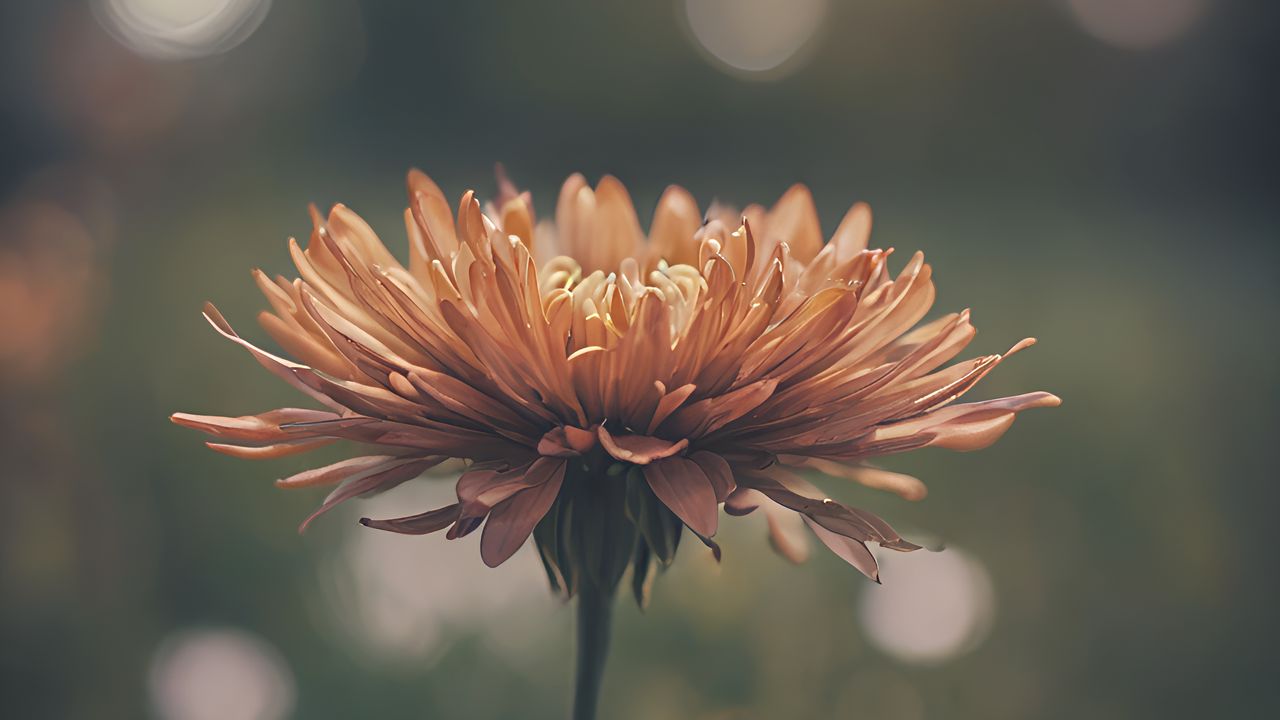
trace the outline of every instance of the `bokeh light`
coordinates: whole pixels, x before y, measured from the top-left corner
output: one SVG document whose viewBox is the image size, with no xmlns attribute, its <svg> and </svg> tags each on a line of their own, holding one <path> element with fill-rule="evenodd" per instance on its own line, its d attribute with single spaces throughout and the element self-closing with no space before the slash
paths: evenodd
<svg viewBox="0 0 1280 720">
<path fill-rule="evenodd" d="M 149 688 L 155 713 L 163 720 L 279 720 L 289 715 L 294 705 L 296 691 L 292 672 L 275 648 L 259 637 L 234 627 L 179 631 L 164 640 L 154 654 L 149 679 Z"/>
<path fill-rule="evenodd" d="M 95 9 L 104 26 L 123 42 L 141 55 L 157 59 L 170 60 L 202 57 L 222 53 L 238 45 L 250 36 L 262 22 L 271 6 L 270 0 L 96 0 Z"/>
<path fill-rule="evenodd" d="M 1078 23 L 1087 33 L 1104 42 L 1119 47 L 1131 49 L 1148 49 L 1167 44 L 1183 36 L 1207 10 L 1207 0 L 1067 0 L 1068 6 Z"/>
<path fill-rule="evenodd" d="M 881 563 L 884 586 L 868 586 L 864 591 L 860 608 L 860 621 L 869 639 L 884 652 L 904 662 L 916 664 L 934 664 L 952 659 L 976 647 L 989 632 L 995 613 L 994 592 L 988 574 L 983 565 L 966 553 L 953 548 L 937 552 L 919 552 L 908 555 L 885 552 L 877 552 L 877 560 Z"/>
<path fill-rule="evenodd" d="M 440 538 L 418 538 L 371 530 L 357 524 L 353 518 L 324 580 L 332 616 L 353 644 L 377 658 L 390 661 L 430 659 L 463 633 L 479 633 L 491 650 L 519 652 L 529 635 L 538 633 L 545 623 L 529 622 L 532 616 L 549 614 L 555 604 L 545 587 L 545 577 L 531 545 L 525 547 L 502 567 L 492 570 L 479 561 L 479 533 L 451 542 L 439 542 Z M 425 479 L 407 484 L 390 493 L 365 500 L 352 510 L 363 516 L 392 517 L 405 514 L 405 507 L 436 507 L 454 500 L 453 482 L 442 479 Z"/>
<path fill-rule="evenodd" d="M 106 282 L 101 257 L 114 235 L 114 213 L 109 192 L 98 179 L 84 169 L 52 166 L 32 174 L 12 197 L 0 205 L 0 227 L 7 229 L 0 250 L 0 388 L 30 390 L 53 379 L 76 356 L 92 335 L 92 314 Z"/>
<path fill-rule="evenodd" d="M 828 0 L 684 0 L 684 13 L 688 29 L 699 47 L 720 67 L 733 73 L 758 79 L 776 79 L 800 67 L 804 51 L 812 44 L 828 11 Z"/>
</svg>

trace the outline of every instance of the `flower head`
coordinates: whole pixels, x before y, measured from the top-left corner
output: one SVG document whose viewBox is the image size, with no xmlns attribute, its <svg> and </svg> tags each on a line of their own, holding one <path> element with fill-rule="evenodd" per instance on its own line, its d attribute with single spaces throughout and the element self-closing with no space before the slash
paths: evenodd
<svg viewBox="0 0 1280 720">
<path fill-rule="evenodd" d="M 395 487 L 448 460 L 463 460 L 455 503 L 407 517 L 361 521 L 370 527 L 413 535 L 444 531 L 451 540 L 482 528 L 481 557 L 492 567 L 504 562 L 533 534 L 553 585 L 570 595 L 585 582 L 612 588 L 631 564 L 637 597 L 643 597 L 654 567 L 671 561 L 685 526 L 713 549 L 721 504 L 729 515 L 766 512 L 775 547 L 797 561 L 805 549 L 788 522 L 804 523 L 831 550 L 874 580 L 878 570 L 866 543 L 902 551 L 917 549 L 877 516 L 826 498 L 795 470 L 812 469 L 916 500 L 926 493 L 920 480 L 866 465 L 872 458 L 929 446 L 974 451 L 999 439 L 1020 410 L 1058 405 L 1056 396 L 1041 392 L 975 403 L 954 403 L 1004 358 L 1034 342 L 1026 339 L 1006 352 L 947 365 L 975 335 L 967 310 L 920 324 L 935 298 L 930 269 L 918 252 L 894 275 L 888 267 L 891 250 L 867 249 L 872 217 L 866 205 L 854 205 L 825 244 L 809 190 L 795 185 L 770 209 L 713 207 L 704 215 L 688 191 L 671 186 L 658 202 L 647 239 L 623 184 L 606 176 L 593 190 L 579 174 L 565 181 L 551 222 L 537 222 L 531 199 L 499 174 L 499 195 L 486 209 L 469 190 L 455 211 L 438 186 L 417 170 L 409 175 L 409 267 L 399 263 L 358 215 L 339 204 L 325 218 L 312 209 L 314 227 L 307 248 L 289 242 L 300 279 L 254 275 L 273 310 L 259 315 L 263 327 L 296 362 L 265 352 L 241 338 L 211 304 L 204 314 L 218 332 L 247 349 L 262 365 L 327 409 L 284 408 L 237 418 L 176 414 L 173 421 L 214 435 L 210 448 L 242 458 L 280 457 L 345 439 L 375 451 L 277 481 L 281 487 L 336 486 L 307 522 L 345 500 Z"/>
</svg>

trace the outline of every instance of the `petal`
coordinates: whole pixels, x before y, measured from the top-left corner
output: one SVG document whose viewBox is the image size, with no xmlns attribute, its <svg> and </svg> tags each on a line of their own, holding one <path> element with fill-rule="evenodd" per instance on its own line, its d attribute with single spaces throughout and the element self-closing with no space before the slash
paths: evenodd
<svg viewBox="0 0 1280 720">
<path fill-rule="evenodd" d="M 767 498 L 757 491 L 750 488 L 738 487 L 725 499 L 724 508 L 727 513 L 734 516 L 745 516 L 755 511 Z"/>
<path fill-rule="evenodd" d="M 713 488 L 718 502 L 724 502 L 734 491 L 736 486 L 730 465 L 719 454 L 703 451 L 690 454 L 689 458 L 699 466 L 710 482 Z"/>
<path fill-rule="evenodd" d="M 991 445 L 1011 426 L 1017 413 L 1028 409 L 1059 406 L 1062 400 L 1048 392 L 1035 392 L 1016 396 L 981 402 L 948 406 L 911 419 L 880 426 L 871 436 L 870 441 L 892 440 L 920 435 L 931 436 L 926 445 L 961 451 L 982 449 Z"/>
<path fill-rule="evenodd" d="M 203 312 L 206 319 L 219 334 L 245 348 L 262 366 L 298 390 L 327 406 L 339 411 L 346 409 L 330 398 L 302 383 L 296 376 L 295 371 L 306 367 L 263 351 L 240 337 L 212 303 L 206 303 Z"/>
<path fill-rule="evenodd" d="M 774 550 L 791 562 L 797 564 L 805 562 L 809 555 L 809 544 L 803 532 L 803 524 L 801 520 L 806 518 L 779 505 L 772 501 L 765 499 L 762 505 L 768 525 L 770 543 Z"/>
<path fill-rule="evenodd" d="M 893 493 L 909 501 L 918 501 L 924 499 L 928 494 L 927 486 L 920 480 L 912 476 L 869 466 L 853 466 L 821 458 L 811 458 L 791 456 L 779 459 L 786 464 L 813 469 L 828 476 L 850 480 L 869 488 Z"/>
<path fill-rule="evenodd" d="M 456 503 L 451 505 L 411 516 L 381 520 L 366 518 L 361 518 L 360 523 L 367 527 L 403 534 L 418 535 L 433 533 L 445 528 L 457 521 L 460 505 Z"/>
<path fill-rule="evenodd" d="M 697 463 L 681 457 L 671 457 L 643 467 L 643 472 L 646 480 L 656 496 L 693 531 L 705 537 L 712 537 L 716 532 L 718 520 L 718 504 L 713 486 Z"/>
<path fill-rule="evenodd" d="M 668 458 L 684 450 L 688 444 L 688 440 L 671 441 L 656 437 L 641 435 L 613 435 L 601 424 L 597 429 L 601 445 L 609 455 L 620 461 L 641 465 L 645 465 L 664 458 Z"/>
<path fill-rule="evenodd" d="M 537 448 L 540 455 L 560 458 L 579 456 L 589 451 L 596 444 L 596 436 L 594 432 L 570 426 L 557 426 L 543 435 L 538 444 Z"/>
<path fill-rule="evenodd" d="M 559 492 L 565 474 L 566 466 L 564 462 L 558 462 L 541 484 L 521 491 L 500 503 L 491 511 L 485 524 L 481 542 L 482 559 L 489 567 L 496 567 L 512 556 L 527 539 L 537 524 L 552 506 Z"/>
<path fill-rule="evenodd" d="M 463 507 L 461 517 L 465 520 L 485 516 L 494 507 L 522 490 L 543 484 L 557 468 L 564 465 L 563 459 L 541 457 L 530 463 L 506 470 L 474 466 L 460 477 L 457 484 L 457 495 Z"/>
<path fill-rule="evenodd" d="M 872 225 L 872 215 L 869 205 L 860 202 L 853 205 L 844 217 L 832 237 L 829 244 L 835 247 L 835 259 L 837 263 L 846 262 L 867 248 Z"/>
<path fill-rule="evenodd" d="M 668 187 L 658 202 L 650 227 L 649 237 L 652 251 L 656 259 L 664 259 L 670 265 L 684 264 L 697 265 L 698 248 L 693 238 L 703 220 L 695 200 L 686 189 L 674 185 Z"/>
<path fill-rule="evenodd" d="M 219 438 L 236 442 L 267 443 L 309 437 L 306 433 L 291 432 L 289 426 L 293 424 L 301 424 L 343 419 L 340 415 L 331 412 L 296 408 L 282 408 L 255 415 L 232 417 L 213 416 L 184 413 L 175 413 L 169 418 L 176 424 L 201 431 Z"/>
<path fill-rule="evenodd" d="M 883 547 L 905 552 L 916 550 L 920 547 L 905 540 L 887 523 L 876 515 L 861 509 L 847 506 L 828 498 L 815 498 L 797 491 L 816 494 L 817 489 L 792 474 L 773 468 L 771 476 L 751 475 L 744 480 L 771 500 L 789 509 L 807 516 L 826 529 L 856 540 L 876 542 Z"/>
<path fill-rule="evenodd" d="M 822 248 L 823 242 L 821 227 L 812 195 L 808 188 L 800 183 L 790 187 L 769 211 L 765 224 L 765 246 L 768 251 L 779 243 L 785 242 L 790 248 L 791 255 L 805 264 L 813 259 Z"/>
<path fill-rule="evenodd" d="M 337 505 L 356 496 L 371 494 L 384 491 L 417 477 L 427 469 L 441 462 L 445 458 L 439 457 L 403 459 L 398 457 L 392 462 L 371 468 L 372 472 L 351 477 L 327 496 L 321 506 L 302 522 L 298 532 L 304 532 L 311 522 Z"/>
<path fill-rule="evenodd" d="M 299 472 L 287 477 L 276 480 L 276 486 L 284 488 L 297 488 L 330 485 L 337 484 L 351 477 L 386 466 L 397 461 L 406 461 L 402 457 L 391 455 L 375 455 L 349 458 L 328 465 Z"/>
<path fill-rule="evenodd" d="M 801 516 L 808 527 L 831 551 L 857 569 L 873 581 L 880 583 L 877 564 L 873 556 L 862 541 L 846 537 L 831 531 L 825 528 L 806 516 Z"/>
<path fill-rule="evenodd" d="M 206 442 L 206 446 L 220 453 L 243 459 L 271 459 L 298 454 L 331 444 L 337 440 L 333 438 L 320 438 L 318 439 L 306 440 L 251 447 L 211 442 Z"/>
<path fill-rule="evenodd" d="M 767 379 L 750 384 L 726 393 L 707 398 L 681 408 L 670 417 L 666 424 L 666 431 L 688 437 L 703 437 L 739 419 L 758 407 L 772 395 L 778 384 L 776 379 Z"/>
</svg>

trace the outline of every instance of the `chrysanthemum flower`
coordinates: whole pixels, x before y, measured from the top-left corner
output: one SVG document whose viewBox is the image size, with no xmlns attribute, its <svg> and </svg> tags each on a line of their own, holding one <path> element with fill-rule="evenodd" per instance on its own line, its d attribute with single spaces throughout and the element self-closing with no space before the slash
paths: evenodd
<svg viewBox="0 0 1280 720">
<path fill-rule="evenodd" d="M 659 201 L 646 238 L 626 189 L 610 176 L 593 188 L 578 174 L 563 184 L 552 223 L 536 221 L 531 200 L 500 176 L 498 197 L 484 209 L 470 190 L 454 211 L 438 185 L 416 170 L 409 175 L 408 267 L 401 264 L 357 215 L 339 204 L 325 218 L 313 210 L 314 229 L 306 249 L 290 241 L 300 279 L 254 275 L 272 307 L 259 321 L 294 362 L 261 350 L 240 337 L 210 304 L 204 314 L 219 333 L 247 349 L 262 365 L 327 409 L 286 408 L 238 418 L 175 414 L 174 421 L 213 434 L 212 449 L 243 458 L 276 458 L 345 439 L 375 451 L 277 481 L 281 487 L 337 486 L 309 520 L 350 498 L 392 488 L 447 460 L 464 460 L 455 503 L 406 517 L 361 521 L 370 527 L 413 535 L 444 531 L 451 540 L 482 528 L 481 556 L 491 567 L 506 561 L 532 534 L 554 587 L 563 592 L 610 596 L 629 565 L 637 598 L 643 598 L 655 567 L 672 561 L 684 527 L 714 550 L 721 505 L 729 515 L 765 511 L 776 548 L 795 560 L 804 552 L 786 521 L 795 518 L 836 554 L 874 580 L 878 572 L 867 542 L 901 552 L 917 549 L 876 515 L 829 499 L 796 471 L 816 471 L 917 500 L 926 494 L 920 480 L 867 465 L 873 458 L 929 446 L 971 451 L 994 443 L 1023 409 L 1058 405 L 1058 397 L 1042 392 L 975 403 L 954 402 L 1006 357 L 1034 342 L 1025 339 L 1006 352 L 947 365 L 975 335 L 967 310 L 920 324 L 935 299 L 930 267 L 918 252 L 894 275 L 889 268 L 890 251 L 866 248 L 872 219 L 868 207 L 855 204 L 825 244 L 811 194 L 795 185 L 771 208 L 713 206 L 704 215 L 688 191 L 671 186 Z"/>
</svg>

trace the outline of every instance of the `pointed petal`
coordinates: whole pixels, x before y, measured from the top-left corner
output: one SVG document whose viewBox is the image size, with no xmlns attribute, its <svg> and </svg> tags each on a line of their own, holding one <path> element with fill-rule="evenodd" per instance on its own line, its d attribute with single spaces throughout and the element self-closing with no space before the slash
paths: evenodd
<svg viewBox="0 0 1280 720">
<path fill-rule="evenodd" d="M 846 537 L 828 530 L 806 516 L 801 516 L 808 527 L 831 551 L 857 569 L 873 581 L 879 583 L 878 566 L 873 556 L 862 541 Z"/>
<path fill-rule="evenodd" d="M 552 506 L 558 494 L 567 468 L 564 462 L 558 462 L 541 484 L 521 491 L 500 503 L 491 511 L 485 524 L 481 542 L 482 559 L 489 567 L 496 567 L 512 556 L 528 538 L 537 524 Z"/>
<path fill-rule="evenodd" d="M 1028 409 L 1058 406 L 1062 402 L 1059 398 L 1045 391 L 981 402 L 948 406 L 911 419 L 880 426 L 870 437 L 871 441 L 894 440 L 918 435 L 931 436 L 927 445 L 962 451 L 970 451 L 988 447 L 1001 437 L 1012 424 L 1017 413 Z"/>
<path fill-rule="evenodd" d="M 720 455 L 705 451 L 700 451 L 691 454 L 689 458 L 701 468 L 713 487 L 718 502 L 724 502 L 734 491 L 736 486 L 730 465 Z"/>
<path fill-rule="evenodd" d="M 321 438 L 317 439 L 280 443 L 263 446 L 255 446 L 251 447 L 211 442 L 205 442 L 206 446 L 220 453 L 243 459 L 271 459 L 288 456 L 305 452 L 334 443 L 337 439 L 331 438 Z"/>
<path fill-rule="evenodd" d="M 803 184 L 797 184 L 788 189 L 769 212 L 765 223 L 766 245 L 770 249 L 783 241 L 789 246 L 791 255 L 805 264 L 813 259 L 822 248 L 823 240 L 820 222 L 811 192 Z"/>
<path fill-rule="evenodd" d="M 399 459 L 372 468 L 373 472 L 357 475 L 349 478 L 327 496 L 321 506 L 305 519 L 299 528 L 299 533 L 304 532 L 311 522 L 344 501 L 358 496 L 382 492 L 419 476 L 427 469 L 441 462 L 445 458 L 439 457 Z"/>
<path fill-rule="evenodd" d="M 829 244 L 835 247 L 835 262 L 840 263 L 846 262 L 867 248 L 872 225 L 872 215 L 869 205 L 860 202 L 853 205 L 842 220 L 832 237 Z"/>
<path fill-rule="evenodd" d="M 697 464 L 687 459 L 679 457 L 672 457 L 644 466 L 643 470 L 645 478 L 655 495 L 693 531 L 705 537 L 712 537 L 717 530 L 718 516 L 718 505 L 712 484 Z"/>
<path fill-rule="evenodd" d="M 924 499 L 928 493 L 927 486 L 920 480 L 912 476 L 869 466 L 853 466 L 821 458 L 803 458 L 793 457 L 779 460 L 787 464 L 810 468 L 829 476 L 850 480 L 869 488 L 893 493 L 909 501 L 918 501 Z"/>
<path fill-rule="evenodd" d="M 454 523 L 458 519 L 459 504 L 455 503 L 444 507 L 414 515 L 398 518 L 380 520 L 367 518 L 361 518 L 360 523 L 367 527 L 397 533 L 413 535 L 421 535 L 433 533 L 443 529 Z"/>
</svg>

